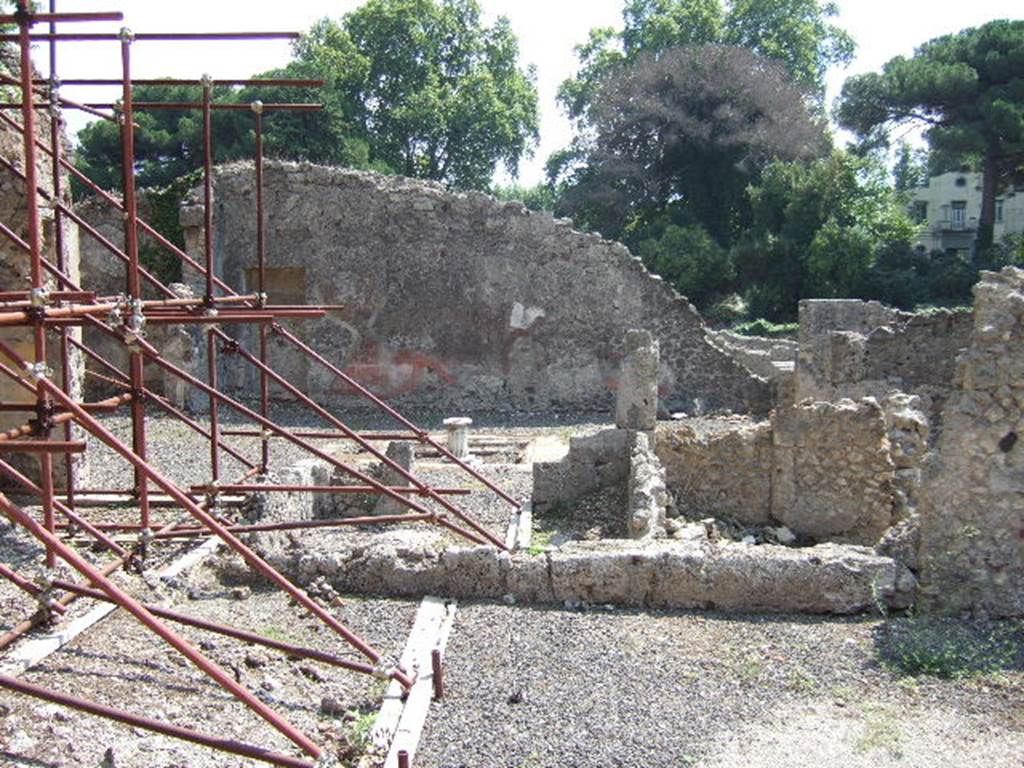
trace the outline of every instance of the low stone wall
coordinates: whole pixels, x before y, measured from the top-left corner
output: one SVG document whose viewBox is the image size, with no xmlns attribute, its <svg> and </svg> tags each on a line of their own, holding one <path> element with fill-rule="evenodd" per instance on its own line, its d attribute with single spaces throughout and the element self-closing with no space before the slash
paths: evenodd
<svg viewBox="0 0 1024 768">
<path fill-rule="evenodd" d="M 769 422 L 751 423 L 745 420 L 723 421 L 698 429 L 690 425 L 660 425 L 657 435 L 657 452 L 667 471 L 668 484 L 680 512 L 691 517 L 706 515 L 725 517 L 745 525 L 783 524 L 804 538 L 819 541 L 841 541 L 873 545 L 892 523 L 894 466 L 889 454 L 888 430 L 884 412 L 877 402 L 868 398 L 860 402 L 808 403 L 776 410 Z"/>
<path fill-rule="evenodd" d="M 773 517 L 794 531 L 817 540 L 848 541 L 873 545 L 892 523 L 894 466 L 889 455 L 888 433 L 883 410 L 876 401 L 866 399 L 856 403 L 847 399 L 836 403 L 815 403 L 780 409 L 773 420 L 773 449 L 772 507 Z"/>
<path fill-rule="evenodd" d="M 535 513 L 569 504 L 585 496 L 605 488 L 627 483 L 630 470 L 630 454 L 636 432 L 624 429 L 608 429 L 595 434 L 570 438 L 569 452 L 558 462 L 538 462 L 533 465 L 533 491 L 532 502 Z"/>
<path fill-rule="evenodd" d="M 926 472 L 921 505 L 921 597 L 925 609 L 952 613 L 969 612 L 994 616 L 1024 616 L 1024 448 L 1019 441 L 1024 429 L 1024 271 L 1008 267 L 999 273 L 985 273 L 974 289 L 975 301 L 974 325 L 969 345 L 957 359 L 955 389 L 942 412 L 943 430 Z"/>
<path fill-rule="evenodd" d="M 454 194 L 434 185 L 402 178 L 307 165 L 269 164 L 265 176 L 270 299 L 345 306 L 324 319 L 292 324 L 296 331 L 358 380 L 399 405 L 464 410 L 607 411 L 617 386 L 625 330 L 635 328 L 652 332 L 661 345 L 660 396 L 666 409 L 691 411 L 695 408 L 764 412 L 771 406 L 771 386 L 709 342 L 701 318 L 688 302 L 648 271 L 624 246 L 572 230 L 572 223 L 476 193 Z M 253 168 L 244 164 L 219 168 L 216 179 L 216 268 L 231 285 L 251 290 L 254 262 Z M 272 363 L 319 400 L 355 403 L 343 385 L 283 346 L 273 346 Z M 231 390 L 255 392 L 256 374 L 238 365 L 223 369 L 222 383 Z M 201 219 L 183 212 L 187 242 L 199 243 Z M 247 343 L 253 331 L 235 329 Z"/>
<path fill-rule="evenodd" d="M 648 433 L 640 432 L 635 434 L 630 456 L 630 464 L 627 488 L 628 505 L 626 526 L 631 538 L 638 539 L 649 539 L 665 536 L 665 519 L 668 500 L 664 469 L 654 452 L 651 439 Z"/>
<path fill-rule="evenodd" d="M 752 423 L 746 420 L 734 420 L 724 429 L 700 430 L 690 425 L 660 424 L 657 432 L 656 451 L 667 472 L 667 484 L 674 496 L 677 512 L 691 518 L 708 516 L 723 517 L 754 525 L 765 524 L 771 520 L 773 458 L 771 425 L 768 421 Z"/>
<path fill-rule="evenodd" d="M 851 614 L 883 608 L 902 609 L 913 603 L 915 579 L 903 566 L 863 548 L 835 545 L 796 549 L 778 546 L 750 546 L 731 542 L 621 541 L 576 542 L 539 555 L 500 552 L 491 546 L 436 548 L 410 532 L 383 533 L 375 543 L 348 549 L 263 552 L 273 564 L 302 585 L 323 578 L 341 592 L 417 597 L 430 594 L 462 599 L 497 599 L 532 604 L 608 604 L 631 607 L 721 610 L 741 612 L 790 612 Z"/>
<path fill-rule="evenodd" d="M 972 323 L 971 312 L 964 310 L 939 310 L 922 314 L 912 314 L 890 309 L 878 303 L 855 300 L 803 300 L 800 305 L 799 357 L 796 372 L 795 401 L 809 399 L 833 401 L 843 398 L 877 397 L 882 400 L 889 392 L 898 391 L 927 398 L 933 411 L 937 411 L 951 390 L 956 354 L 967 344 Z"/>
<path fill-rule="evenodd" d="M 770 380 L 784 378 L 793 373 L 799 355 L 799 345 L 797 341 L 789 339 L 777 339 L 739 334 L 726 330 L 709 331 L 709 339 L 719 348 L 738 359 L 750 370 L 760 376 Z"/>
</svg>

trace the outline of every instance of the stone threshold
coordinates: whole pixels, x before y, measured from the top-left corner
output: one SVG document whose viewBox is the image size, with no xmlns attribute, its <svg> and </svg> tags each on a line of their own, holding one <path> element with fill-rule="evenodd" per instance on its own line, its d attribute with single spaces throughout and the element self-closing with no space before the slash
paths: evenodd
<svg viewBox="0 0 1024 768">
<path fill-rule="evenodd" d="M 412 530 L 382 532 L 374 542 L 326 551 L 270 552 L 267 557 L 288 576 L 304 585 L 323 578 L 341 592 L 406 597 L 438 595 L 454 599 L 491 599 L 517 603 L 576 607 L 592 605 L 658 609 L 692 609 L 768 613 L 848 614 L 905 609 L 913 603 L 917 581 L 906 567 L 865 547 L 827 543 L 801 548 L 722 541 L 610 540 L 575 542 L 537 554 L 501 551 L 492 546 L 438 547 L 437 543 Z"/>
</svg>

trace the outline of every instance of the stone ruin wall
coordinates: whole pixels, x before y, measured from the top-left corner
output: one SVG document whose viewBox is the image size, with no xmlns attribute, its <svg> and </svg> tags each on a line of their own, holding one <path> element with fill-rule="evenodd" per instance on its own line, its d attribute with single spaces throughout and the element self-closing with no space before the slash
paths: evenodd
<svg viewBox="0 0 1024 768">
<path fill-rule="evenodd" d="M 807 403 L 777 409 L 768 421 L 754 422 L 743 418 L 715 425 L 701 425 L 662 423 L 657 432 L 656 451 L 666 469 L 668 487 L 674 496 L 677 510 L 688 517 L 719 516 L 747 526 L 783 525 L 805 540 L 830 541 L 874 545 L 893 521 L 895 468 L 890 455 L 887 423 L 882 407 L 871 398 L 859 402 Z"/>
<path fill-rule="evenodd" d="M 998 273 L 984 273 L 974 289 L 975 311 L 970 344 L 956 360 L 955 388 L 942 413 L 942 433 L 926 467 L 920 511 L 921 527 L 921 599 L 926 609 L 955 613 L 967 611 L 994 616 L 1024 616 L 1024 449 L 1019 440 L 1024 431 L 1024 271 L 1009 267 Z"/>
<path fill-rule="evenodd" d="M 25 184 L 5 168 L 0 170 L 0 220 L 24 241 L 28 240 L 28 221 Z M 0 236 L 0 290 L 25 290 L 31 287 L 29 256 L 4 236 Z M 20 170 L 24 171 L 24 150 L 22 135 L 6 125 L 0 125 L 0 156 L 11 162 Z M 24 327 L 0 328 L 0 337 L 26 359 L 34 359 L 34 347 L 31 331 Z M 71 281 L 79 282 L 78 231 L 76 226 L 65 221 L 63 232 L 68 263 L 66 271 Z M 44 258 L 55 264 L 57 260 L 54 253 L 54 209 L 41 201 L 40 212 L 42 221 L 41 240 Z M 34 398 L 22 388 L 4 376 L 0 376 L 0 400 L 11 403 L 34 402 Z M 20 70 L 17 51 L 7 45 L 0 45 L 0 72 L 18 78 Z M 37 162 L 38 185 L 49 194 L 53 189 L 53 175 L 49 156 L 41 153 Z M 61 363 L 55 333 L 48 335 L 47 363 L 54 373 L 54 381 L 61 381 Z M 0 412 L 0 431 L 20 426 L 33 416 L 29 412 Z M 51 119 L 47 111 L 37 110 L 37 139 L 46 146 L 50 147 Z M 71 352 L 70 383 L 72 393 L 80 394 L 82 383 L 82 368 L 77 353 Z M 32 477 L 36 476 L 37 460 L 15 455 L 12 462 Z M 70 202 L 67 177 L 62 175 L 63 202 Z M 62 465 L 65 457 L 54 457 L 55 465 Z M 59 286 L 51 278 L 47 284 L 52 290 Z M 20 122 L 20 112 L 10 115 Z M 75 463 L 81 465 L 81 457 L 74 457 Z M 11 363 L 0 354 L 0 362 Z M 78 335 L 78 330 L 71 330 L 72 335 Z"/>
<path fill-rule="evenodd" d="M 887 308 L 877 302 L 853 300 L 805 300 L 800 302 L 799 359 L 796 367 L 795 402 L 807 399 L 833 401 L 843 398 L 875 397 L 881 399 L 894 391 L 921 396 L 931 413 L 937 413 L 951 390 L 956 354 L 968 343 L 972 321 L 972 314 L 966 310 L 942 310 L 913 314 Z"/>
<path fill-rule="evenodd" d="M 307 165 L 270 164 L 265 173 L 270 298 L 279 301 L 345 305 L 322 320 L 291 323 L 300 335 L 362 383 L 400 405 L 446 409 L 538 412 L 607 410 L 616 387 L 624 330 L 635 327 L 651 331 L 661 343 L 660 397 L 668 410 L 721 409 L 764 412 L 770 407 L 771 386 L 709 342 L 701 318 L 688 302 L 642 266 L 624 246 L 572 230 L 570 223 L 477 193 L 453 194 L 431 184 L 401 178 Z M 248 164 L 218 169 L 215 196 L 217 270 L 230 284 L 253 290 L 255 228 L 253 170 Z M 346 388 L 296 353 L 274 343 L 271 362 L 317 399 L 350 402 Z M 221 370 L 228 390 L 255 393 L 255 371 L 234 365 Z M 187 241 L 201 243 L 201 217 L 184 211 Z M 251 342 L 254 331 L 240 329 L 241 339 Z"/>
<path fill-rule="evenodd" d="M 118 296 L 126 293 L 126 265 L 97 239 L 87 232 L 82 231 L 79 246 L 83 284 L 101 296 Z M 98 196 L 89 196 L 75 204 L 75 212 L 90 226 L 117 248 L 124 250 L 124 219 L 120 211 Z M 187 329 L 169 325 L 149 325 L 146 329 L 147 340 L 158 348 L 170 361 L 191 370 L 195 357 L 195 338 Z M 127 370 L 129 354 L 123 343 L 99 330 L 88 326 L 82 330 L 84 343 L 123 372 Z M 147 386 L 159 394 L 166 395 L 178 406 L 188 401 L 184 385 L 154 364 L 144 367 Z M 92 376 L 87 376 L 85 383 L 86 396 L 94 398 L 109 396 L 123 390 Z M 137 194 L 137 203 L 140 219 L 150 221 L 150 205 L 145 189 Z M 143 278 L 143 294 L 145 298 L 164 298 Z M 110 372 L 91 360 L 86 360 L 86 369 L 109 377 Z M 141 228 L 139 234 L 139 248 L 156 244 Z"/>
</svg>

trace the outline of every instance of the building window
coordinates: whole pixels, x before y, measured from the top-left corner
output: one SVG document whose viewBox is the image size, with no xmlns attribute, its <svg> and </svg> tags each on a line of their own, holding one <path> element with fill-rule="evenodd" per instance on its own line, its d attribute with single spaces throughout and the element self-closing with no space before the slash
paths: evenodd
<svg viewBox="0 0 1024 768">
<path fill-rule="evenodd" d="M 1004 215 L 1004 201 L 998 198 L 995 202 L 995 223 L 1002 223 Z"/>
<path fill-rule="evenodd" d="M 966 177 L 961 176 L 956 178 L 955 183 L 956 187 L 965 187 L 967 183 Z"/>
<path fill-rule="evenodd" d="M 922 223 L 927 221 L 928 207 L 927 201 L 922 201 L 918 200 L 913 202 L 912 214 L 913 220 L 917 223 Z"/>
<path fill-rule="evenodd" d="M 966 226 L 966 201 L 953 201 L 951 204 L 951 228 L 955 230 L 963 230 Z"/>
</svg>

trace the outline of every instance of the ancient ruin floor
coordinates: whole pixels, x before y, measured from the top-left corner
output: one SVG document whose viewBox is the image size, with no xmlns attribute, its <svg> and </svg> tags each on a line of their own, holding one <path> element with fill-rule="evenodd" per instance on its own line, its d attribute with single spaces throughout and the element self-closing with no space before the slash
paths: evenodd
<svg viewBox="0 0 1024 768">
<path fill-rule="evenodd" d="M 726 614 L 697 611 L 646 611 L 599 605 L 527 605 L 460 600 L 445 658 L 445 699 L 432 703 L 414 764 L 423 768 L 599 766 L 940 766 L 1024 766 L 1024 623 L 917 619 L 912 615 L 842 617 Z M 287 751 L 288 744 L 126 616 L 115 612 L 26 674 L 25 678 L 155 717 Z M 261 765 L 13 695 L 0 699 L 0 766 L 96 768 L 109 752 L 118 767 L 205 768 Z M 352 745 L 348 760 L 354 766 L 384 691 L 376 680 L 183 628 L 181 632 L 302 728 L 323 741 Z M 280 593 L 244 578 L 232 559 L 218 553 L 173 582 L 154 587 L 135 577 L 119 577 L 135 594 L 196 615 L 252 629 L 269 637 L 343 653 L 343 644 L 301 619 Z M 385 652 L 399 654 L 406 641 L 419 601 L 326 593 L 316 595 L 346 623 Z M 520 492 L 529 492 L 530 473 L 521 467 L 523 437 L 541 433 L 549 441 L 578 428 L 552 424 L 485 430 L 508 438 L 487 467 Z M 174 431 L 153 442 L 170 472 L 205 474 L 201 454 L 183 449 L 189 438 Z M 0 600 L 3 629 L 30 604 L 4 588 Z M 503 532 L 502 517 L 483 502 L 478 510 L 487 525 Z M 374 765 L 378 757 L 364 752 L 362 765 Z M 283 464 L 296 458 L 285 450 L 276 457 Z M 154 430 L 178 429 L 156 419 Z M 19 557 L 17 546 L 3 556 Z"/>
</svg>

